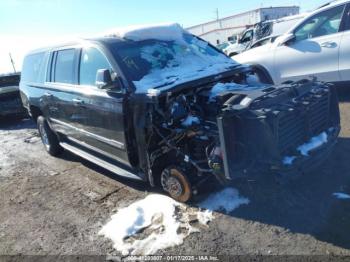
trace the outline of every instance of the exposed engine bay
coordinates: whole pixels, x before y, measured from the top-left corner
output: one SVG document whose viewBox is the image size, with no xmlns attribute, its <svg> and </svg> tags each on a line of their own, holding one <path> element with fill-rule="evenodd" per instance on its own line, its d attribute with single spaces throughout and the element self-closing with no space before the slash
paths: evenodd
<svg viewBox="0 0 350 262">
<path fill-rule="evenodd" d="M 327 132 L 327 144 L 313 151 L 320 151 L 319 155 L 326 155 L 321 152 L 327 151 L 335 142 L 340 130 L 340 123 L 337 95 L 329 85 L 313 81 L 290 82 L 279 86 L 271 86 L 251 85 L 245 76 L 238 75 L 228 80 L 214 83 L 194 88 L 177 93 L 173 92 L 151 98 L 153 102 L 148 114 L 147 152 L 149 156 L 148 165 L 153 172 L 161 172 L 161 183 L 164 189 L 171 193 L 179 187 L 174 180 L 169 182 L 169 172 L 180 172 L 194 187 L 214 175 L 220 183 L 224 183 L 235 178 L 247 176 L 265 171 L 288 172 L 292 170 L 297 172 L 304 168 L 307 162 L 313 159 L 317 160 L 317 156 L 304 156 L 296 151 L 299 146 L 323 132 Z M 293 164 L 287 164 L 283 162 L 284 157 L 294 155 Z M 165 167 L 173 167 L 170 171 Z"/>
</svg>

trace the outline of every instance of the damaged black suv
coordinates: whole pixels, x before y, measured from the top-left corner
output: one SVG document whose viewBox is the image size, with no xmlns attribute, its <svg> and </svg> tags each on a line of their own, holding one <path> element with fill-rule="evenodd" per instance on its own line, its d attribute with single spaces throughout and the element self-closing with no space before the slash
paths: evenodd
<svg viewBox="0 0 350 262">
<path fill-rule="evenodd" d="M 149 182 L 152 186 L 159 185 L 175 199 L 184 202 L 188 201 L 200 185 L 212 177 L 223 183 L 239 177 L 247 177 L 267 171 L 281 173 L 299 172 L 325 158 L 336 141 L 340 130 L 339 107 L 336 93 L 331 86 L 315 81 L 288 82 L 279 86 L 266 86 L 259 84 L 250 67 L 238 64 L 204 41 L 186 32 L 177 24 L 114 31 L 99 39 L 89 39 L 32 52 L 25 57 L 20 88 L 22 100 L 29 113 L 36 121 L 45 148 L 52 155 L 57 155 L 64 149 L 68 150 L 122 176 Z"/>
</svg>

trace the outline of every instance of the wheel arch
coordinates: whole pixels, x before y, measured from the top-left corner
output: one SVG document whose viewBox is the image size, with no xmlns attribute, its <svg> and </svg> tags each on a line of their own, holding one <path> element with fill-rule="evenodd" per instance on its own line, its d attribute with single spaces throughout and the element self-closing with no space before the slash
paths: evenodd
<svg viewBox="0 0 350 262">
<path fill-rule="evenodd" d="M 43 113 L 39 107 L 32 105 L 30 105 L 29 108 L 29 112 L 30 116 L 34 119 L 33 120 L 37 121 L 37 118 L 42 115 L 43 115 Z"/>
<path fill-rule="evenodd" d="M 263 66 L 259 64 L 250 64 L 250 65 L 253 70 L 253 71 L 261 73 L 264 77 L 267 82 L 267 84 L 272 84 L 272 85 L 274 84 L 273 77 L 272 79 L 271 75 L 267 69 Z"/>
</svg>

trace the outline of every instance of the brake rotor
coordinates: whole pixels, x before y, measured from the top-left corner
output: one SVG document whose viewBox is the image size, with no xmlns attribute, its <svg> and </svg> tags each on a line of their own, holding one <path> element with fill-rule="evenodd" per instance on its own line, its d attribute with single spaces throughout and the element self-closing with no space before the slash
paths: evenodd
<svg viewBox="0 0 350 262">
<path fill-rule="evenodd" d="M 164 191 L 168 192 L 171 197 L 177 201 L 185 203 L 186 202 L 192 197 L 192 192 L 191 185 L 186 175 L 179 168 L 175 167 L 170 167 L 165 169 L 162 173 L 161 178 L 161 183 Z"/>
</svg>

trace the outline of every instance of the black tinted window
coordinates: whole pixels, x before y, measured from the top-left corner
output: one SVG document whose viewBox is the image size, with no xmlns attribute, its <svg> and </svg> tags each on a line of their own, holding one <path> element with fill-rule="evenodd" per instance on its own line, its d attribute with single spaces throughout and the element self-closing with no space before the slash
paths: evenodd
<svg viewBox="0 0 350 262">
<path fill-rule="evenodd" d="M 75 81 L 74 82 L 75 54 L 75 49 L 70 49 L 66 50 L 62 50 L 57 52 L 54 77 L 54 82 L 73 84 Z"/>
<path fill-rule="evenodd" d="M 48 54 L 42 53 L 36 53 L 38 54 L 29 55 L 24 59 L 22 71 L 21 76 L 21 80 L 25 82 L 34 82 L 41 83 L 45 82 L 46 71 L 46 67 L 48 58 Z"/>
<path fill-rule="evenodd" d="M 350 6 L 349 4 L 346 10 L 346 15 L 345 13 L 346 17 L 345 26 L 345 30 L 350 30 Z"/>
<path fill-rule="evenodd" d="M 96 74 L 99 69 L 111 69 L 111 67 L 109 63 L 105 57 L 100 51 L 95 48 L 84 48 L 82 51 L 81 57 L 80 68 L 80 84 L 83 85 L 91 85 L 89 86 L 95 85 L 96 78 Z"/>
</svg>

